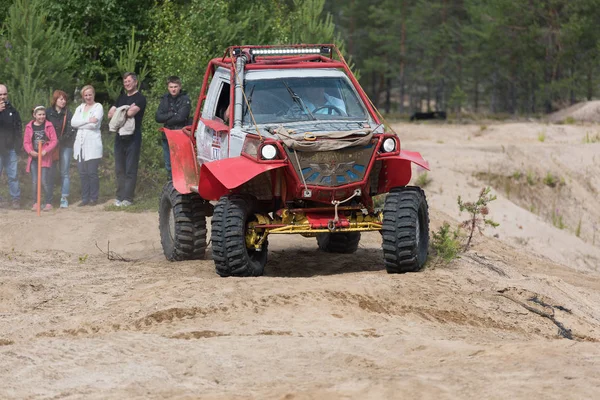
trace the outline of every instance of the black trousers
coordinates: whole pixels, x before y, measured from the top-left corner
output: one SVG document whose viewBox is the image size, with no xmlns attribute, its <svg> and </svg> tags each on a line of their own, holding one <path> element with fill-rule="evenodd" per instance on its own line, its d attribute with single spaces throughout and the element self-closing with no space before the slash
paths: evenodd
<svg viewBox="0 0 600 400">
<path fill-rule="evenodd" d="M 135 134 L 130 136 L 116 136 L 114 145 L 115 171 L 117 179 L 117 187 L 116 198 L 120 201 L 127 200 L 133 202 L 136 184 L 142 139 L 140 135 Z"/>
</svg>

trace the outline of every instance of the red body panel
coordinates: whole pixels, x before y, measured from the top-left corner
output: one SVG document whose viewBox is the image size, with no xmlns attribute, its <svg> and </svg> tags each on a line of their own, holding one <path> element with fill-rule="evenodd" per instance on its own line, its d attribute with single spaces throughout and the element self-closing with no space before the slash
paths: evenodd
<svg viewBox="0 0 600 400">
<path fill-rule="evenodd" d="M 378 193 L 384 193 L 389 192 L 392 188 L 397 187 L 405 186 L 411 181 L 412 172 L 411 163 L 414 163 L 428 170 L 429 170 L 429 163 L 422 157 L 420 153 L 402 150 L 398 156 L 385 157 L 379 177 Z"/>
<path fill-rule="evenodd" d="M 286 166 L 286 162 L 259 163 L 244 156 L 239 156 L 203 164 L 201 168 L 200 178 L 198 186 L 198 191 L 202 198 L 209 200 L 217 200 L 222 196 L 226 194 L 260 174 L 267 171 L 272 170 Z"/>
<path fill-rule="evenodd" d="M 169 144 L 173 184 L 176 190 L 183 194 L 191 193 L 190 187 L 197 185 L 199 178 L 199 173 L 193 139 L 181 130 L 170 130 L 162 127 L 161 131 L 165 133 Z"/>
<path fill-rule="evenodd" d="M 398 158 L 409 161 L 418 165 L 430 171 L 429 164 L 422 156 L 419 152 L 408 151 L 406 150 L 401 150 L 399 155 Z"/>
</svg>

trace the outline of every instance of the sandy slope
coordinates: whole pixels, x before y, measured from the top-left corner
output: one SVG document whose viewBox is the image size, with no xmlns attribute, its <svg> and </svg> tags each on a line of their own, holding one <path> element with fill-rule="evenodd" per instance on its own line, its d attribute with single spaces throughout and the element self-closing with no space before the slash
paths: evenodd
<svg viewBox="0 0 600 400">
<path fill-rule="evenodd" d="M 408 397 L 429 398 L 594 398 L 600 389 L 600 309 L 599 238 L 593 245 L 592 225 L 600 210 L 593 190 L 600 190 L 597 179 L 585 184 L 585 173 L 598 176 L 598 144 L 580 144 L 585 127 L 510 124 L 489 126 L 481 135 L 479 126 L 398 125 L 398 130 L 406 147 L 422 151 L 432 164 L 432 183 L 427 187 L 433 230 L 445 220 L 458 221 L 457 194 L 471 200 L 485 182 L 472 175 L 486 170 L 512 173 L 515 165 L 545 170 L 555 168 L 567 177 L 560 194 L 543 192 L 545 198 L 564 198 L 579 207 L 563 211 L 566 222 L 583 212 L 585 224 L 578 239 L 571 225 L 559 230 L 543 215 L 530 212 L 526 203 L 539 199 L 516 184 L 508 197 L 498 188 L 499 199 L 491 204 L 492 217 L 499 221 L 498 238 L 479 238 L 473 250 L 449 265 L 435 265 L 420 273 L 392 276 L 383 271 L 379 234 L 364 234 L 357 254 L 340 256 L 317 252 L 314 239 L 274 236 L 265 277 L 250 279 L 221 279 L 215 275 L 212 261 L 168 263 L 161 254 L 155 213 L 133 214 L 102 211 L 102 207 L 58 210 L 38 218 L 31 212 L 2 211 L 0 222 L 0 398 L 144 398 L 371 399 Z M 135 262 L 108 261 L 95 246 L 106 250 L 108 240 L 111 249 Z M 548 133 L 544 144 L 536 139 L 541 128 Z"/>
</svg>

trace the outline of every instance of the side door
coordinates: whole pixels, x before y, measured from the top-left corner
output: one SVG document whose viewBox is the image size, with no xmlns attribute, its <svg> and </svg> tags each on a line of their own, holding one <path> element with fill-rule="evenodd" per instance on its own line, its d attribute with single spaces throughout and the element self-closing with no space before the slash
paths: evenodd
<svg viewBox="0 0 600 400">
<path fill-rule="evenodd" d="M 230 99 L 230 71 L 224 68 L 218 67 L 214 74 L 208 90 L 201 117 L 198 123 L 195 133 L 197 148 L 197 156 L 199 164 L 222 159 L 229 157 L 230 128 L 227 119 L 226 111 L 229 105 Z"/>
</svg>

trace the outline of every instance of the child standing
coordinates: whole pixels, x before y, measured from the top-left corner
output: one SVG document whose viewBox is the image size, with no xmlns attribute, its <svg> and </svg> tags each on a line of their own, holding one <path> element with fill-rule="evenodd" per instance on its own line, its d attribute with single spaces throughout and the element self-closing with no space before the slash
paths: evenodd
<svg viewBox="0 0 600 400">
<path fill-rule="evenodd" d="M 46 112 L 44 106 L 36 106 L 33 111 L 33 120 L 26 125 L 24 137 L 24 149 L 29 155 L 26 172 L 32 172 L 33 190 L 34 195 L 37 191 L 38 167 L 38 143 L 42 142 L 42 165 L 41 182 L 43 190 L 42 200 L 45 205 L 42 210 L 47 211 L 52 210 L 52 186 L 49 180 L 51 176 L 50 169 L 52 166 L 52 156 L 51 152 L 56 146 L 58 142 L 54 126 L 50 122 L 46 120 Z M 32 210 L 37 210 L 37 202 L 32 206 Z"/>
</svg>

